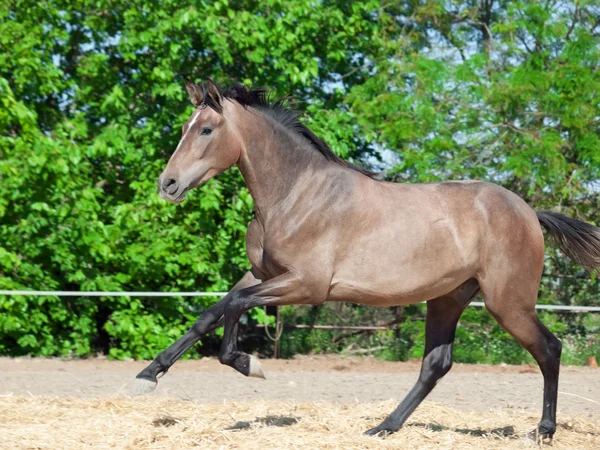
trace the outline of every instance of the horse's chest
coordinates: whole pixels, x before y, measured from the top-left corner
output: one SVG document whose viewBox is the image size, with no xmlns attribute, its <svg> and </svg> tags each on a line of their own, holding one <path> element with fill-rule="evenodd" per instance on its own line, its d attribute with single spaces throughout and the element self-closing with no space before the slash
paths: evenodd
<svg viewBox="0 0 600 450">
<path fill-rule="evenodd" d="M 266 249 L 264 243 L 265 235 L 262 227 L 256 219 L 249 224 L 246 239 L 246 246 L 248 258 L 252 266 L 255 275 L 263 281 L 272 278 L 281 274 L 285 271 L 281 264 L 277 262 L 277 258 Z"/>
</svg>

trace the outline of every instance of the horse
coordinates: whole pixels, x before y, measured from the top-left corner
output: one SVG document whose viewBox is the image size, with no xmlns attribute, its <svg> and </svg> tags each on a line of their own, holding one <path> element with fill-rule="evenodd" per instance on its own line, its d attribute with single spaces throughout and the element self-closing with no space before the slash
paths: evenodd
<svg viewBox="0 0 600 450">
<path fill-rule="evenodd" d="M 535 308 L 544 260 L 544 227 L 566 255 L 592 272 L 600 267 L 600 228 L 552 211 L 535 211 L 521 197 L 498 185 L 479 181 L 454 181 L 434 183 L 402 184 L 377 180 L 373 174 L 340 158 L 302 122 L 286 100 L 274 101 L 266 89 L 254 89 L 238 84 L 224 89 L 209 79 L 201 84 L 184 82 L 195 111 L 183 126 L 181 139 L 158 180 L 160 196 L 173 203 L 184 202 L 187 192 L 237 164 L 254 201 L 255 216 L 248 226 L 246 238 L 247 254 L 251 268 L 222 300 L 207 308 L 191 328 L 136 376 L 133 392 L 137 394 L 153 391 L 160 377 L 189 349 L 206 334 L 225 325 L 218 361 L 249 377 L 265 377 L 258 359 L 237 349 L 238 322 L 242 314 L 254 307 L 347 302 L 376 306 L 408 305 L 427 301 L 425 349 L 418 381 L 400 404 L 381 424 L 364 432 L 369 436 L 396 432 L 452 366 L 453 341 L 460 315 L 478 293 L 483 293 L 485 305 L 495 320 L 533 356 L 542 371 L 544 385 L 542 418 L 536 430 L 538 436 L 552 438 L 556 428 L 556 413 L 561 343 L 539 320 Z"/>
</svg>

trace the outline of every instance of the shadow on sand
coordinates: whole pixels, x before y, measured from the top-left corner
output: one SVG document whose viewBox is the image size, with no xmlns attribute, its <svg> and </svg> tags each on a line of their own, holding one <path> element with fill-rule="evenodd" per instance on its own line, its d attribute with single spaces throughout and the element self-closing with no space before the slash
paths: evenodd
<svg viewBox="0 0 600 450">
<path fill-rule="evenodd" d="M 539 439 L 535 430 L 525 433 L 516 433 L 513 426 L 508 426 L 496 428 L 489 430 L 458 428 L 454 428 L 432 423 L 411 423 L 404 426 L 411 427 L 418 427 L 427 429 L 438 432 L 443 431 L 452 431 L 457 433 L 479 437 L 492 438 L 500 438 L 517 439 L 527 437 L 537 442 Z M 599 435 L 595 431 L 586 429 L 579 429 L 571 424 L 558 422 L 557 427 L 558 430 L 562 429 L 581 434 L 589 434 L 593 436 Z M 543 441 L 552 440 L 547 438 Z"/>
<path fill-rule="evenodd" d="M 285 427 L 293 425 L 298 423 L 299 419 L 295 417 L 287 416 L 268 416 L 264 417 L 259 417 L 252 421 L 238 421 L 232 426 L 224 429 L 230 431 L 235 431 L 247 429 L 251 427 L 255 424 L 260 424 L 268 426 L 279 427 Z"/>
<path fill-rule="evenodd" d="M 508 426 L 496 428 L 490 430 L 459 428 L 454 428 L 432 423 L 410 423 L 404 426 L 407 427 L 418 427 L 427 429 L 438 432 L 443 431 L 449 431 L 472 436 L 490 438 L 501 438 L 518 439 L 522 437 L 522 435 L 516 433 L 513 426 Z"/>
<path fill-rule="evenodd" d="M 539 440 L 534 430 L 527 433 L 518 433 L 513 426 L 507 426 L 490 429 L 486 429 L 454 428 L 435 423 L 430 423 L 416 422 L 407 424 L 403 427 L 414 427 L 426 429 L 436 432 L 449 431 L 461 434 L 488 439 L 521 439 L 527 437 L 535 441 Z M 233 425 L 225 429 L 227 431 L 236 431 L 248 429 L 257 424 L 273 427 L 286 427 L 294 425 L 298 423 L 301 418 L 290 416 L 278 416 L 270 415 L 263 417 L 259 417 L 251 421 L 238 421 Z M 559 423 L 558 428 L 566 429 L 573 432 L 596 435 L 597 433 L 587 430 L 578 430 L 570 424 Z M 162 420 L 161 425 L 174 425 L 179 420 L 167 417 Z"/>
<path fill-rule="evenodd" d="M 509 426 L 497 428 L 490 430 L 475 429 L 453 428 L 433 423 L 411 423 L 404 426 L 407 427 L 418 427 L 427 429 L 438 432 L 443 431 L 452 431 L 457 433 L 479 437 L 492 438 L 502 438 L 517 439 L 523 437 L 516 433 L 513 426 Z M 259 417 L 252 421 L 238 421 L 233 425 L 224 430 L 233 431 L 244 430 L 250 428 L 256 424 L 277 427 L 285 427 L 294 425 L 299 422 L 299 418 L 290 416 L 271 416 Z"/>
</svg>

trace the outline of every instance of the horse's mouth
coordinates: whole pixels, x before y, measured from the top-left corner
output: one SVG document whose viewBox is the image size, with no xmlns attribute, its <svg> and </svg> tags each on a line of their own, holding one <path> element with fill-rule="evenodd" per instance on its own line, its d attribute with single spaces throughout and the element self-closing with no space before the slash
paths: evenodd
<svg viewBox="0 0 600 450">
<path fill-rule="evenodd" d="M 171 201 L 171 202 L 175 204 L 179 204 L 183 202 L 185 200 L 187 191 L 188 191 L 188 188 L 187 188 L 183 190 L 183 191 L 180 195 Z"/>
<path fill-rule="evenodd" d="M 183 202 L 185 200 L 187 192 L 190 188 L 185 188 L 178 196 L 174 198 L 164 194 L 162 191 L 160 194 L 161 198 L 168 201 L 169 202 L 175 204 L 179 204 Z"/>
</svg>

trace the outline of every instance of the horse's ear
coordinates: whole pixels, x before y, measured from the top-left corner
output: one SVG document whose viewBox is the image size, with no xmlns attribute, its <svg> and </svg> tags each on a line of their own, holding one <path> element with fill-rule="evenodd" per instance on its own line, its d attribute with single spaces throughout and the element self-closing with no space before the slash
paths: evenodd
<svg viewBox="0 0 600 450">
<path fill-rule="evenodd" d="M 185 83 L 185 87 L 187 91 L 192 104 L 196 107 L 203 103 L 204 97 L 202 88 L 198 85 L 189 81 L 186 78 Z"/>
<path fill-rule="evenodd" d="M 216 111 L 220 113 L 222 112 L 222 97 L 220 89 L 217 85 L 211 78 L 207 78 L 204 88 L 204 97 L 203 101 L 206 105 L 211 107 Z"/>
</svg>

